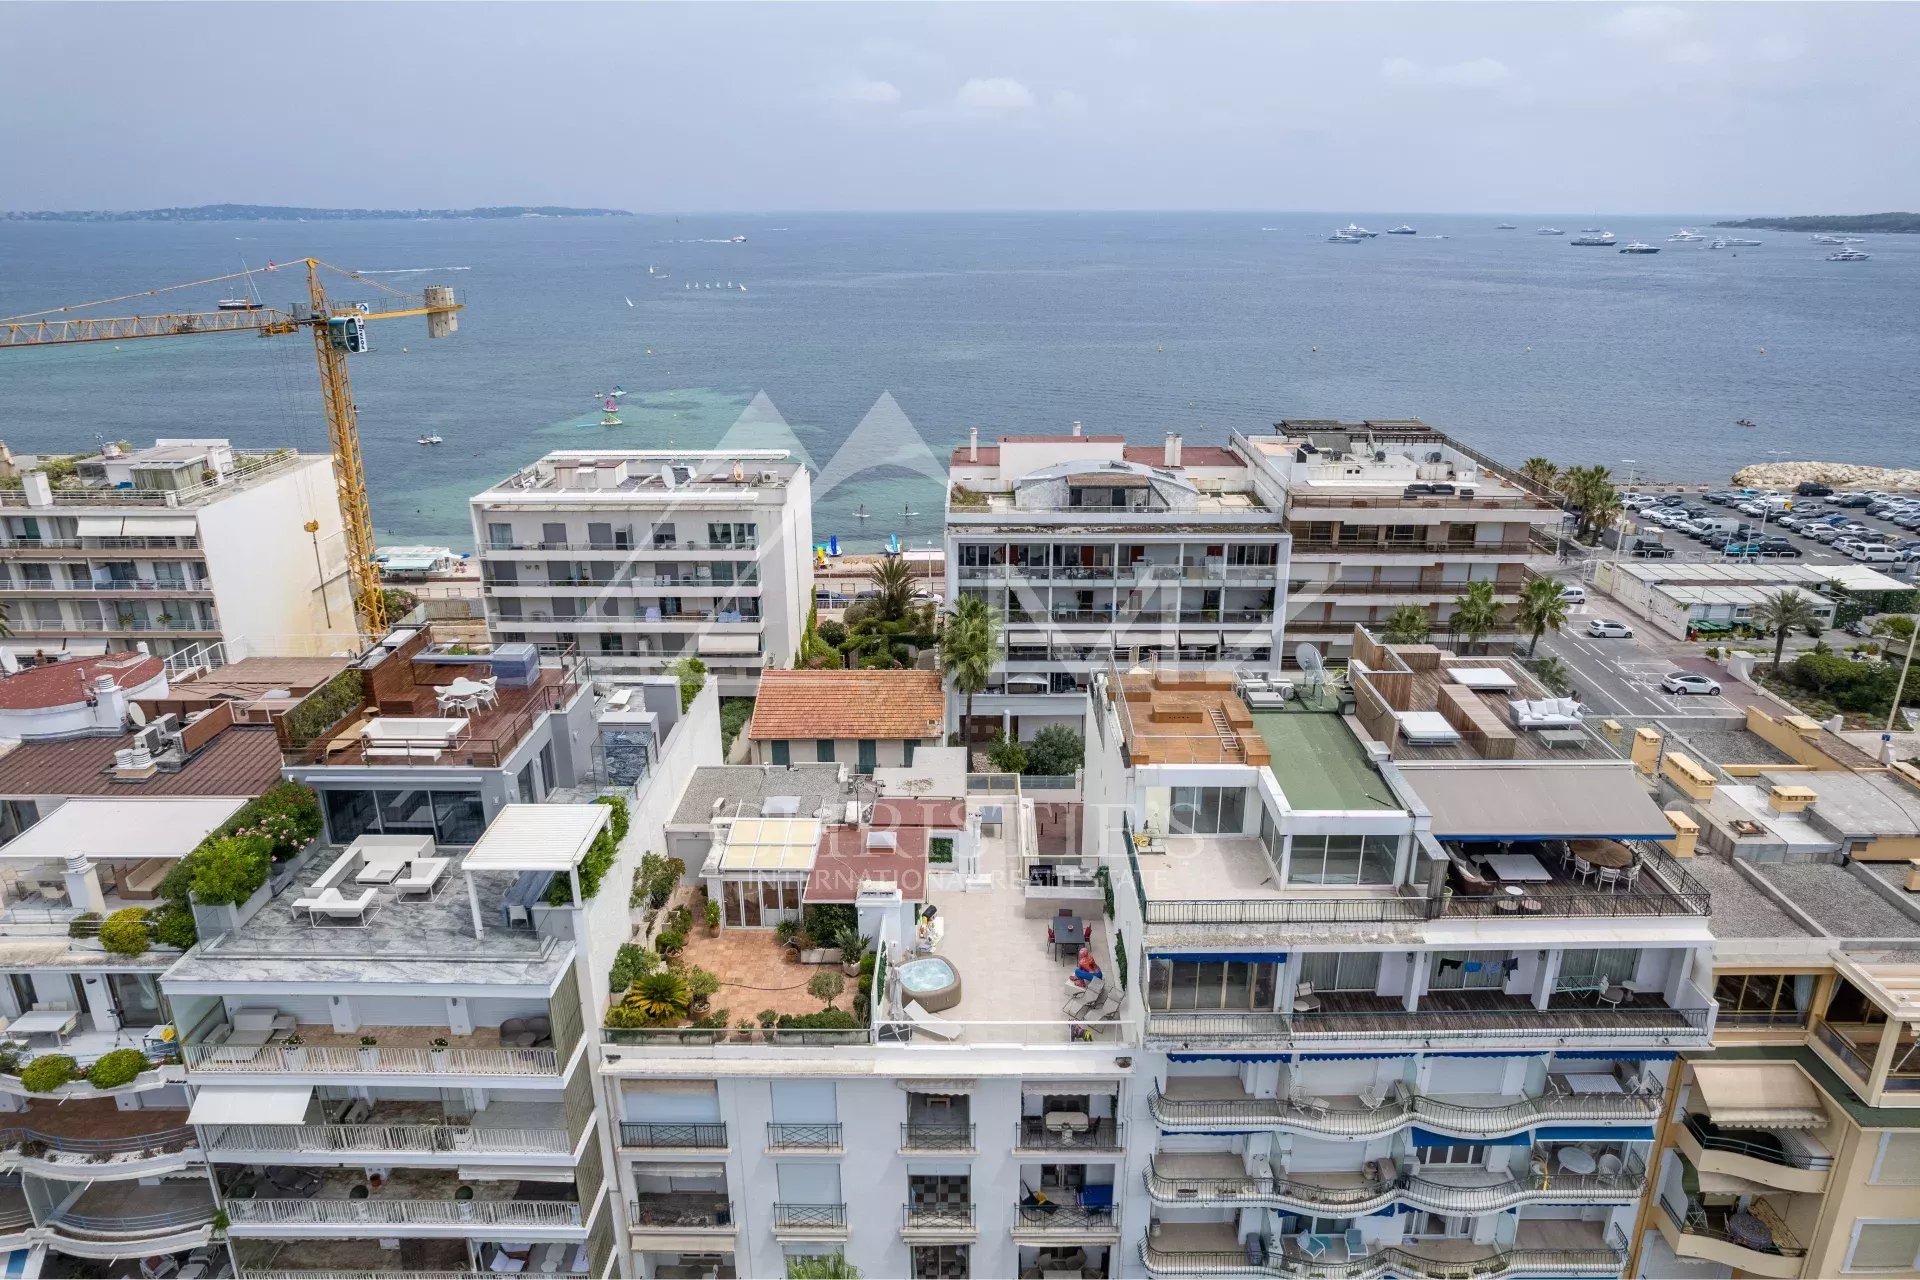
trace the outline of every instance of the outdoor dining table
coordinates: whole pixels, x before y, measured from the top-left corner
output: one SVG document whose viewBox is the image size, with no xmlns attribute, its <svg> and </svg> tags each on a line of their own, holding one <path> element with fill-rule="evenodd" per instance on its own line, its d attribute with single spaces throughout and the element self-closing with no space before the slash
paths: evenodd
<svg viewBox="0 0 1920 1280">
<path fill-rule="evenodd" d="M 1538 858 L 1530 854 L 1508 854 L 1488 854 L 1484 860 L 1486 864 L 1500 880 L 1521 882 L 1552 881 L 1552 874 Z"/>
<path fill-rule="evenodd" d="M 1732 1241 L 1745 1247 L 1763 1251 L 1770 1249 L 1773 1244 L 1771 1231 L 1765 1222 L 1750 1212 L 1741 1211 L 1728 1216 L 1725 1230 Z"/>
<path fill-rule="evenodd" d="M 1073 949 L 1077 954 L 1077 949 L 1087 942 L 1087 931 L 1085 921 L 1075 917 L 1056 917 L 1052 922 L 1052 935 L 1055 946 L 1061 949 Z"/>
<path fill-rule="evenodd" d="M 1631 848 L 1616 841 L 1597 839 L 1583 839 L 1570 842 L 1571 852 L 1590 865 L 1598 867 L 1624 868 L 1632 865 L 1633 855 Z"/>
<path fill-rule="evenodd" d="M 1610 1074 L 1601 1072 L 1586 1072 L 1584 1073 L 1566 1073 L 1563 1077 L 1569 1090 L 1575 1094 L 1607 1094 L 1622 1095 L 1625 1091 L 1619 1080 Z"/>
<path fill-rule="evenodd" d="M 32 1010 L 15 1017 L 6 1028 L 9 1033 L 17 1035 L 50 1034 L 54 1036 L 57 1043 L 64 1046 L 64 1037 L 76 1028 L 79 1016 L 76 1010 Z"/>
<path fill-rule="evenodd" d="M 1562 1147 L 1556 1157 L 1561 1169 L 1567 1172 L 1577 1174 L 1592 1174 L 1597 1170 L 1597 1164 L 1593 1156 L 1580 1147 Z"/>
</svg>

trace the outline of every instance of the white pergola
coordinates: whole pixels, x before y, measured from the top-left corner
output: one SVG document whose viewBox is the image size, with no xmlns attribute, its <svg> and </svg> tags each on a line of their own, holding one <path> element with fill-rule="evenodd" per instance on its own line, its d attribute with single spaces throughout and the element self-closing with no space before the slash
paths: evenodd
<svg viewBox="0 0 1920 1280">
<path fill-rule="evenodd" d="M 531 871 L 565 872 L 569 879 L 573 906 L 581 905 L 578 866 L 600 831 L 611 821 L 611 808 L 602 804 L 510 804 L 502 808 L 462 861 L 477 938 L 483 933 L 483 915 L 473 877 L 476 870 L 521 873 Z"/>
</svg>

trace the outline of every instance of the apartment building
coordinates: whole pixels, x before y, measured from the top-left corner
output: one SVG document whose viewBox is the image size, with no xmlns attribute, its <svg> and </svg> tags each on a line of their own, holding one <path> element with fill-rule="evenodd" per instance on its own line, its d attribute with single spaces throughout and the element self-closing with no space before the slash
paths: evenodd
<svg viewBox="0 0 1920 1280">
<path fill-rule="evenodd" d="M 45 470 L 27 470 L 18 489 L 0 489 L 0 607 L 12 635 L 0 640 L 0 649 L 25 662 L 60 653 L 89 656 L 144 646 L 159 656 L 189 658 L 233 637 L 248 636 L 265 652 L 327 654 L 354 643 L 356 630 L 345 556 L 343 527 L 330 457 L 284 450 L 240 452 L 224 439 L 160 439 L 150 448 L 123 452 L 117 445 L 77 461 L 71 475 L 54 484 Z"/>
<path fill-rule="evenodd" d="M 576 649 L 602 671 L 660 672 L 682 657 L 698 657 L 716 674 L 723 695 L 751 695 L 765 667 L 790 665 L 812 601 L 812 535 L 809 474 L 788 451 L 608 451 L 552 452 L 471 499 L 473 529 L 481 564 L 489 630 L 497 641 Z"/>
<path fill-rule="evenodd" d="M 1135 1015 L 1093 865 L 1078 843 L 1077 800 L 968 795 L 958 751 L 938 750 L 863 781 L 840 765 L 738 766 L 698 770 L 669 826 L 669 842 L 726 905 L 721 930 L 690 937 L 685 959 L 720 979 L 705 1026 L 604 1027 L 601 1065 L 606 1109 L 619 1115 L 619 1174 L 633 1276 L 780 1276 L 794 1256 L 840 1252 L 870 1277 L 1129 1275 L 1120 1242 L 1143 1231 L 1140 1171 L 1129 1149 Z M 774 926 L 787 921 L 823 933 L 833 919 L 850 920 L 884 958 L 867 986 L 850 977 L 835 1010 L 859 1009 L 859 1018 L 826 1017 L 808 988 L 812 975 L 844 962 L 834 939 L 820 936 L 788 949 Z M 1090 992 L 1068 984 L 1083 943 L 1107 974 Z"/>
<path fill-rule="evenodd" d="M 1273 435 L 1234 436 L 1231 446 L 1278 486 L 1291 539 L 1285 625 L 1289 641 L 1314 643 L 1326 655 L 1341 656 L 1355 624 L 1377 629 L 1399 607 L 1412 605 L 1426 612 L 1435 637 L 1446 637 L 1454 602 L 1470 581 L 1491 581 L 1500 604 L 1512 605 L 1539 555 L 1532 545 L 1535 531 L 1559 531 L 1562 514 L 1558 506 L 1518 476 L 1418 420 L 1343 422 L 1295 419 L 1278 422 Z M 1483 640 L 1495 649 L 1508 649 L 1520 637 L 1509 621 Z"/>
<path fill-rule="evenodd" d="M 1005 619 L 1006 660 L 994 669 L 987 690 L 974 698 L 971 739 L 985 739 L 996 728 L 1024 740 L 1051 724 L 1079 728 L 1091 675 L 1111 662 L 1130 665 L 1155 659 L 1270 671 L 1279 667 L 1283 625 L 1278 603 L 1288 576 L 1289 541 L 1279 496 L 1244 445 L 1186 447 L 1175 433 L 1159 448 L 1129 446 L 1121 436 L 1080 434 L 1005 437 L 983 446 L 976 436 L 952 453 L 946 519 L 947 599 L 982 598 Z"/>
<path fill-rule="evenodd" d="M 1359 714 L 1252 708 L 1230 678 L 1166 670 L 1104 673 L 1089 704 L 1086 804 L 1096 814 L 1113 890 L 1113 928 L 1143 1010 L 1142 1043 L 1133 1058 L 1136 1145 L 1145 1151 L 1146 1231 L 1127 1242 L 1128 1276 L 1620 1276 L 1635 1234 L 1675 1055 L 1710 1044 L 1716 1005 L 1703 981 L 1709 952 L 1708 894 L 1662 846 L 1677 834 L 1630 766 L 1596 737 L 1576 767 L 1538 751 L 1484 756 L 1461 739 L 1444 763 L 1368 730 L 1366 690 L 1354 689 Z M 1348 640 L 1374 670 L 1391 663 L 1358 628 Z"/>
</svg>

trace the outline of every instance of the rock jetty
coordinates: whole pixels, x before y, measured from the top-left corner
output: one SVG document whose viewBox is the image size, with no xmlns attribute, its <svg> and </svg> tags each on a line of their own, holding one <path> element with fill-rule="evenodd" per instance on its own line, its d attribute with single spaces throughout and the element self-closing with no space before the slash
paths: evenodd
<svg viewBox="0 0 1920 1280">
<path fill-rule="evenodd" d="M 1854 464 L 1808 461 L 1804 462 L 1778 462 L 1749 465 L 1735 472 L 1731 482 L 1742 487 L 1789 489 L 1803 482 L 1823 483 L 1839 489 L 1895 491 L 1920 491 L 1920 469 L 1885 468 Z"/>
</svg>

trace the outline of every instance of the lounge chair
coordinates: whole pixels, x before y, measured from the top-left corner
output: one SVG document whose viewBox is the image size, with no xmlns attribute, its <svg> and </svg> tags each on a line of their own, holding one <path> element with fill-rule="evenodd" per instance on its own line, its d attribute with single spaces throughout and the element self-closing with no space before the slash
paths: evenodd
<svg viewBox="0 0 1920 1280">
<path fill-rule="evenodd" d="M 397 877 L 390 882 L 389 887 L 403 896 L 420 895 L 431 898 L 445 882 L 445 874 L 452 860 L 443 858 L 423 858 L 414 860 L 407 865 L 406 874 Z"/>
<path fill-rule="evenodd" d="M 1311 1115 L 1324 1118 L 1330 1111 L 1329 1104 L 1323 1099 L 1313 1095 L 1295 1094 L 1289 1098 L 1290 1104 L 1295 1108 Z"/>
<path fill-rule="evenodd" d="M 959 1024 L 940 1018 L 924 1009 L 917 1001 L 909 1001 L 905 1007 L 905 1014 L 915 1029 L 943 1040 L 953 1041 L 960 1036 L 962 1028 Z"/>
<path fill-rule="evenodd" d="M 1118 991 L 1108 986 L 1103 979 L 1095 978 L 1087 986 L 1069 997 L 1064 1007 L 1064 1014 L 1072 1020 L 1082 1022 L 1101 1021 L 1118 1013 L 1122 1003 L 1122 997 Z"/>
<path fill-rule="evenodd" d="M 1296 1239 L 1296 1245 L 1309 1260 L 1318 1259 L 1330 1250 L 1330 1242 L 1328 1238 L 1303 1232 Z"/>
<path fill-rule="evenodd" d="M 1376 1085 L 1369 1085 L 1357 1095 L 1359 1102 L 1370 1112 L 1376 1111 L 1385 1105 L 1386 1097 Z"/>
<path fill-rule="evenodd" d="M 1347 1229 L 1344 1235 L 1344 1244 L 1349 1259 L 1357 1259 L 1365 1256 L 1368 1247 L 1364 1234 L 1357 1228 Z"/>
<path fill-rule="evenodd" d="M 299 900 L 294 904 L 296 909 L 304 908 L 308 910 L 311 923 L 317 925 L 322 917 L 333 921 L 350 920 L 361 927 L 366 924 L 375 902 L 376 891 L 370 888 L 349 899 L 337 889 L 328 889 L 316 898 Z"/>
</svg>

